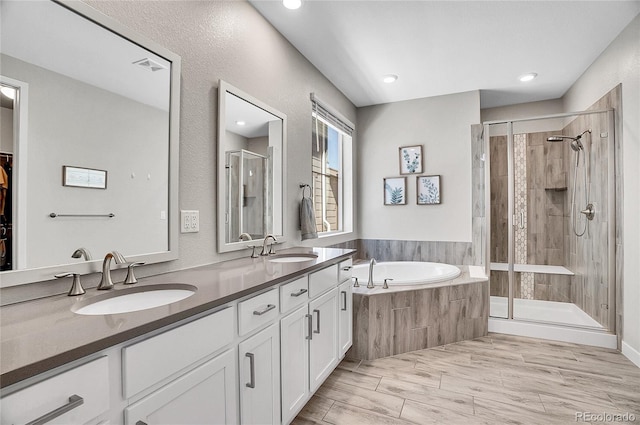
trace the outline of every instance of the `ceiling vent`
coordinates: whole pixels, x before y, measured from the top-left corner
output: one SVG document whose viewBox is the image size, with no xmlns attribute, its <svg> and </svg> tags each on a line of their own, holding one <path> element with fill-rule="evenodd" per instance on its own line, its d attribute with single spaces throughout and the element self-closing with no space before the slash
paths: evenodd
<svg viewBox="0 0 640 425">
<path fill-rule="evenodd" d="M 143 68 L 152 72 L 154 72 L 162 70 L 167 69 L 166 67 L 153 60 L 149 58 L 146 58 L 133 62 L 134 65 L 137 65 Z"/>
</svg>

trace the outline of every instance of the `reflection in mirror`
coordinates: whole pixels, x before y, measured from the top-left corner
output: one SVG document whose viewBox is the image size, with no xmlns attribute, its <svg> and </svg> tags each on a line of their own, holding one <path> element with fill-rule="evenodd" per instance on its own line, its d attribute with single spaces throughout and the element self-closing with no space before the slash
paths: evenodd
<svg viewBox="0 0 640 425">
<path fill-rule="evenodd" d="M 10 159 L 1 164 L 9 182 L 3 191 L 2 231 L 4 244 L 3 287 L 50 278 L 62 268 L 82 273 L 94 271 L 105 253 L 118 249 L 129 261 L 159 262 L 177 258 L 176 235 L 170 224 L 177 210 L 177 154 L 179 57 L 125 29 L 82 3 L 1 1 L 0 83 L 16 91 L 11 109 L 3 101 L 0 154 Z M 71 257 L 78 248 L 84 248 L 96 255 L 96 260 Z M 87 183 L 79 173 L 63 175 L 65 169 L 86 170 Z M 105 181 L 94 182 L 96 176 Z"/>
<path fill-rule="evenodd" d="M 219 250 L 222 252 L 241 249 L 261 242 L 266 234 L 272 234 L 282 241 L 283 218 L 282 205 L 283 155 L 285 143 L 286 116 L 225 82 L 220 81 L 219 134 L 219 165 L 218 214 Z"/>
</svg>

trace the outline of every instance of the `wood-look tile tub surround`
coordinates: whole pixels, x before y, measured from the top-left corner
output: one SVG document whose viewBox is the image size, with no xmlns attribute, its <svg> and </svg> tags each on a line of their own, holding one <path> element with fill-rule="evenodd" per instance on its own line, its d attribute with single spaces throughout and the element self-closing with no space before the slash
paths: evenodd
<svg viewBox="0 0 640 425">
<path fill-rule="evenodd" d="M 488 329 L 489 301 L 489 287 L 487 279 L 470 278 L 466 267 L 460 267 L 464 270 L 460 277 L 450 281 L 428 285 L 393 287 L 387 290 L 379 288 L 368 290 L 364 288 L 354 288 L 353 301 L 354 332 L 353 339 L 353 346 L 347 354 L 348 358 L 370 360 L 480 337 L 487 335 Z"/>
</svg>

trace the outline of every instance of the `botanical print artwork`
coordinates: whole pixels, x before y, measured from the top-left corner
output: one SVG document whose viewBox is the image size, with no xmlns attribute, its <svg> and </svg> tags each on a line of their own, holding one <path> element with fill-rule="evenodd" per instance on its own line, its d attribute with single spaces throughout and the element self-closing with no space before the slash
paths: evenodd
<svg viewBox="0 0 640 425">
<path fill-rule="evenodd" d="M 422 146 L 414 146 L 400 147 L 400 174 L 418 174 L 422 173 Z"/>
<path fill-rule="evenodd" d="M 440 183 L 440 177 L 438 174 L 433 176 L 423 176 L 417 177 L 417 187 L 418 195 L 417 204 L 422 205 L 441 204 Z"/>
<path fill-rule="evenodd" d="M 384 178 L 384 205 L 402 205 L 406 204 L 406 178 Z"/>
</svg>

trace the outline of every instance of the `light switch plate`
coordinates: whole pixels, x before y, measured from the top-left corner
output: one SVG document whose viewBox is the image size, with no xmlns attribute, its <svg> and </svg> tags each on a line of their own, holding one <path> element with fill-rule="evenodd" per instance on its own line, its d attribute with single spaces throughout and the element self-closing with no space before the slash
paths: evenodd
<svg viewBox="0 0 640 425">
<path fill-rule="evenodd" d="M 181 233 L 199 232 L 199 210 L 181 210 Z"/>
</svg>

